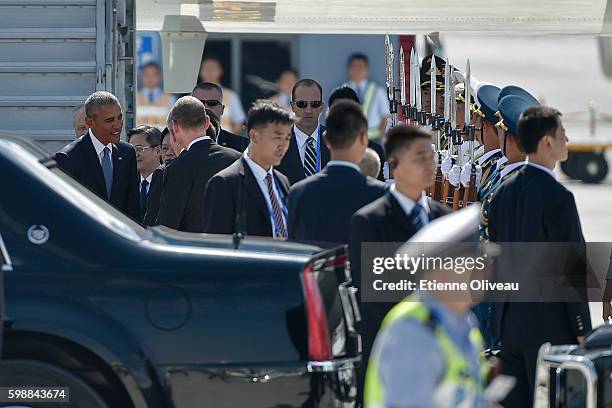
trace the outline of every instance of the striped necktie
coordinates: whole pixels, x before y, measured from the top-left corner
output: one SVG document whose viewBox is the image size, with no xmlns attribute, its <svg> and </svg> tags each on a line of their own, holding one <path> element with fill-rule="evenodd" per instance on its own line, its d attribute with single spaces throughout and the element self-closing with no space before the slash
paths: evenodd
<svg viewBox="0 0 612 408">
<path fill-rule="evenodd" d="M 275 222 L 274 225 L 275 230 L 276 238 L 287 238 L 287 233 L 285 223 L 280 205 L 275 194 L 273 186 L 272 176 L 269 172 L 265 178 L 266 180 L 268 193 L 272 209 L 272 214 Z"/>
<path fill-rule="evenodd" d="M 308 137 L 306 144 L 304 159 L 304 169 L 306 177 L 310 176 L 316 173 L 316 162 L 315 139 L 312 137 Z"/>
<path fill-rule="evenodd" d="M 418 203 L 416 203 L 413 208 L 409 216 L 411 222 L 417 231 L 418 231 L 423 227 L 425 226 L 425 222 L 422 215 L 424 213 L 425 209 Z"/>
</svg>

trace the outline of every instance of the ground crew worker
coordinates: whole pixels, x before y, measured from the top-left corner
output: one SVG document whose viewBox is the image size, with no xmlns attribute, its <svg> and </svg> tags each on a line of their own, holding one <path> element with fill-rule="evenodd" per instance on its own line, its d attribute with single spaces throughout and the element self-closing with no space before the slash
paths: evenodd
<svg viewBox="0 0 612 408">
<path fill-rule="evenodd" d="M 417 291 L 395 306 L 384 319 L 369 360 L 366 377 L 364 403 L 365 408 L 394 407 L 478 407 L 487 406 L 483 399 L 483 392 L 488 371 L 487 363 L 484 357 L 482 338 L 470 312 L 470 307 L 474 305 L 473 297 L 482 296 L 469 291 Z M 471 256 L 476 257 L 483 255 L 478 239 L 479 210 L 476 205 L 454 213 L 426 226 L 409 241 L 416 242 L 438 242 L 415 248 L 414 244 L 405 250 L 401 248 L 398 253 L 421 258 L 423 248 L 425 257 Z M 444 282 L 467 282 L 476 275 L 468 272 L 461 274 L 442 269 L 418 271 L 416 282 L 422 280 Z"/>
</svg>

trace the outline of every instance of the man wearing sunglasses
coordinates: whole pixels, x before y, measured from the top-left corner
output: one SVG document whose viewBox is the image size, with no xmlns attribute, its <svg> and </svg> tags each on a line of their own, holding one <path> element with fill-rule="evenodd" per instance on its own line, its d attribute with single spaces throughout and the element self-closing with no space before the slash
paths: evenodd
<svg viewBox="0 0 612 408">
<path fill-rule="evenodd" d="M 292 127 L 290 146 L 281 163 L 276 169 L 288 177 L 291 185 L 321 171 L 330 160 L 330 153 L 322 138 L 325 128 L 319 124 L 319 119 L 324 107 L 324 103 L 322 99 L 322 87 L 317 81 L 310 79 L 302 79 L 295 84 L 292 90 L 292 98 L 291 107 L 297 118 L 297 123 Z"/>
<path fill-rule="evenodd" d="M 222 103 L 223 99 L 223 93 L 222 89 L 219 85 L 209 82 L 201 82 L 192 90 L 192 95 L 198 99 L 204 104 L 205 108 L 213 112 L 220 121 L 225 109 L 225 105 Z M 244 152 L 249 142 L 247 138 L 231 133 L 221 128 L 217 130 L 216 142 L 220 145 L 231 148 L 240 152 Z"/>
</svg>

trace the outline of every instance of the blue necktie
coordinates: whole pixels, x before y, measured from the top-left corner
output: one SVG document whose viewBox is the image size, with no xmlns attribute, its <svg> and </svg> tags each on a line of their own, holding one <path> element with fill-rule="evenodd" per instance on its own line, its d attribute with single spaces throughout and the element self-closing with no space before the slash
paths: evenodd
<svg viewBox="0 0 612 408">
<path fill-rule="evenodd" d="M 424 220 L 423 219 L 422 214 L 425 210 L 424 209 L 420 204 L 416 203 L 411 212 L 409 216 L 410 220 L 417 231 L 421 229 L 425 224 Z"/>
<path fill-rule="evenodd" d="M 143 180 L 141 184 L 140 195 L 140 206 L 143 213 L 146 211 L 147 199 L 147 187 L 149 183 L 146 179 L 144 180 Z"/>
<path fill-rule="evenodd" d="M 103 173 L 107 192 L 107 199 L 110 200 L 112 188 L 113 180 L 113 171 L 112 164 L 110 156 L 110 149 L 106 146 L 103 151 L 103 155 L 101 163 Z"/>
</svg>

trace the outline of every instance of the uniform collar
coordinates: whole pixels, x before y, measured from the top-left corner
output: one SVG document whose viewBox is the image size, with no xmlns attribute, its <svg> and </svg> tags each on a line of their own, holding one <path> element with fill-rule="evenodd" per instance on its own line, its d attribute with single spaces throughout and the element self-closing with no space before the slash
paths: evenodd
<svg viewBox="0 0 612 408">
<path fill-rule="evenodd" d="M 520 168 L 526 164 L 526 161 L 519 161 L 519 162 L 508 164 L 500 171 L 500 178 L 502 179 L 514 171 Z"/>
<path fill-rule="evenodd" d="M 501 149 L 495 149 L 484 153 L 483 154 L 478 160 L 478 164 L 483 165 L 483 163 L 496 154 L 501 154 Z"/>
</svg>

